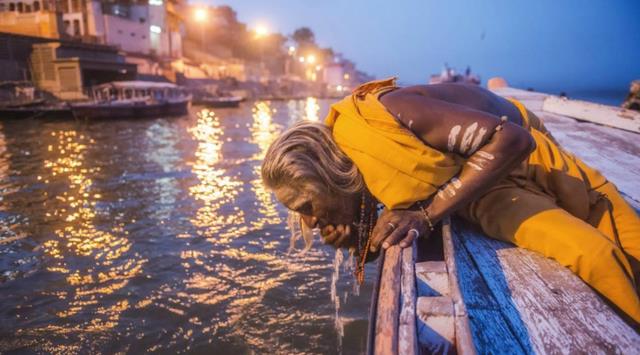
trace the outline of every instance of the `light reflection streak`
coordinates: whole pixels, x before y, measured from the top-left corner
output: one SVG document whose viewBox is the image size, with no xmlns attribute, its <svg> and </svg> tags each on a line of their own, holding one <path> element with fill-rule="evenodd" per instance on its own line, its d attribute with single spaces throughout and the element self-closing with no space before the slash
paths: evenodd
<svg viewBox="0 0 640 355">
<path fill-rule="evenodd" d="M 92 177 L 99 173 L 100 167 L 86 163 L 88 159 L 88 147 L 96 142 L 74 130 L 59 130 L 51 133 L 52 142 L 48 145 L 44 167 L 50 171 L 54 181 L 44 180 L 44 184 L 55 183 L 58 191 L 64 185 L 64 191 L 48 201 L 46 218 L 54 227 L 54 233 L 57 238 L 47 240 L 43 245 L 46 254 L 59 261 L 47 267 L 48 272 L 65 274 L 65 281 L 76 289 L 71 299 L 66 302 L 69 308 L 55 312 L 58 317 L 70 317 L 82 312 L 87 313 L 87 308 L 92 308 L 89 312 L 95 315 L 94 319 L 88 321 L 84 326 L 86 330 L 103 330 L 117 326 L 120 313 L 128 307 L 128 302 L 123 300 L 112 302 L 100 301 L 103 296 L 111 295 L 125 287 L 131 278 L 141 273 L 145 260 L 124 258 L 131 247 L 123 223 L 118 223 L 107 231 L 99 229 L 95 223 L 98 212 L 95 207 L 102 197 L 95 189 Z M 89 268 L 84 264 L 84 260 L 89 260 Z"/>
<path fill-rule="evenodd" d="M 315 121 L 315 122 L 319 121 L 319 112 L 320 108 L 318 104 L 318 100 L 316 98 L 312 97 L 308 97 L 306 100 L 305 105 L 305 115 L 304 119 L 311 121 Z"/>
<path fill-rule="evenodd" d="M 195 154 L 196 161 L 192 163 L 192 170 L 198 179 L 198 184 L 190 188 L 190 194 L 197 200 L 201 201 L 203 206 L 199 208 L 191 222 L 201 229 L 198 233 L 216 243 L 226 244 L 231 239 L 246 232 L 244 220 L 244 211 L 235 207 L 230 214 L 223 211 L 222 206 L 232 205 L 235 198 L 242 189 L 242 183 L 228 174 L 226 170 L 220 167 L 223 157 L 221 152 L 223 131 L 217 117 L 213 111 L 203 108 L 198 114 L 197 124 L 188 130 L 196 140 L 198 145 Z M 224 229 L 229 226 L 237 227 Z"/>
<path fill-rule="evenodd" d="M 268 291 L 284 286 L 287 281 L 310 272 L 320 272 L 326 269 L 325 254 L 319 250 L 309 252 L 304 259 L 293 260 L 273 251 L 280 246 L 269 238 L 254 237 L 259 246 L 253 247 L 252 240 L 243 241 L 243 246 L 229 245 L 231 237 L 245 236 L 250 232 L 264 235 L 263 228 L 268 225 L 277 225 L 281 222 L 277 207 L 270 192 L 263 185 L 260 173 L 260 164 L 268 148 L 283 127 L 273 122 L 275 110 L 269 102 L 256 102 L 252 110 L 253 121 L 249 127 L 250 136 L 249 141 L 259 149 L 250 159 L 254 179 L 249 182 L 256 199 L 256 211 L 250 214 L 256 218 L 252 221 L 239 220 L 238 216 L 242 211 L 229 215 L 223 215 L 224 208 L 234 204 L 241 185 L 226 170 L 219 167 L 224 161 L 221 150 L 223 132 L 217 117 L 212 111 L 204 110 L 199 113 L 197 124 L 190 131 L 198 143 L 193 170 L 200 182 L 190 190 L 192 195 L 204 204 L 196 213 L 192 223 L 199 227 L 205 227 L 206 236 L 219 246 L 208 252 L 189 250 L 181 252 L 182 266 L 190 270 L 189 277 L 184 280 L 185 292 L 178 292 L 176 304 L 166 305 L 167 309 L 187 309 L 194 304 L 223 307 L 226 312 L 213 319 L 194 319 L 192 324 L 200 324 L 196 329 L 204 333 L 226 328 L 242 330 L 247 328 L 237 324 L 244 322 L 247 315 L 262 307 L 262 301 Z M 245 340 L 247 334 L 237 334 Z M 257 348 L 265 345 L 256 343 Z"/>
<path fill-rule="evenodd" d="M 250 129 L 251 135 L 251 143 L 256 144 L 260 150 L 252 158 L 258 161 L 253 168 L 256 178 L 250 182 L 257 199 L 256 203 L 259 211 L 257 220 L 252 222 L 252 227 L 259 230 L 268 224 L 277 224 L 281 222 L 274 202 L 271 195 L 271 192 L 266 189 L 261 178 L 261 163 L 270 145 L 275 139 L 280 131 L 281 127 L 273 122 L 273 115 L 274 111 L 268 102 L 264 101 L 257 102 L 252 110 L 253 123 Z"/>
<path fill-rule="evenodd" d="M 146 133 L 146 139 L 150 145 L 147 150 L 147 158 L 158 165 L 165 173 L 173 172 L 180 163 L 181 157 L 176 146 L 176 132 L 165 122 L 161 121 L 155 123 L 147 128 Z M 175 206 L 180 191 L 180 187 L 176 179 L 172 177 L 163 177 L 154 179 L 156 201 L 154 205 L 153 214 L 155 218 L 162 222 L 170 218 Z"/>
</svg>

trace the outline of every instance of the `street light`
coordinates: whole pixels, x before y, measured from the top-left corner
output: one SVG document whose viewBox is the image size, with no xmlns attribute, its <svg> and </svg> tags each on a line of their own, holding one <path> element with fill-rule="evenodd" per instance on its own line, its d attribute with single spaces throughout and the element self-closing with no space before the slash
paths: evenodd
<svg viewBox="0 0 640 355">
<path fill-rule="evenodd" d="M 203 22 L 207 17 L 207 10 L 204 8 L 197 8 L 195 11 L 195 20 L 198 22 Z"/>
<path fill-rule="evenodd" d="M 310 64 L 314 64 L 316 62 L 316 58 L 315 55 L 311 54 L 307 56 L 306 61 L 306 62 Z"/>
<path fill-rule="evenodd" d="M 260 60 L 260 64 L 263 71 L 265 66 L 264 61 L 264 44 L 262 39 L 268 35 L 269 31 L 267 27 L 261 24 L 260 24 L 255 27 L 255 37 L 259 40 Z"/>
<path fill-rule="evenodd" d="M 256 37 L 259 38 L 265 37 L 268 33 L 269 32 L 267 28 L 266 27 L 262 25 L 258 25 L 255 29 Z"/>
<path fill-rule="evenodd" d="M 195 8 L 195 14 L 194 12 L 196 22 L 200 22 L 201 42 L 201 48 L 204 49 L 204 29 L 205 21 L 207 18 L 208 12 L 206 8 L 199 7 L 201 8 Z"/>
</svg>

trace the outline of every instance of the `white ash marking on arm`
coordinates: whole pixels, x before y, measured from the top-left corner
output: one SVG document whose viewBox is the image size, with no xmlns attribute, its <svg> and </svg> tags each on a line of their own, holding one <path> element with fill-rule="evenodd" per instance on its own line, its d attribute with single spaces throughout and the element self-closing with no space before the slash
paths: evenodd
<svg viewBox="0 0 640 355">
<path fill-rule="evenodd" d="M 457 137 L 460 131 L 461 131 L 461 125 L 457 125 L 451 128 L 448 138 L 448 146 L 447 144 L 448 151 L 453 152 L 455 146 L 457 142 Z"/>
<path fill-rule="evenodd" d="M 454 197 L 456 194 L 455 188 L 451 185 L 449 183 L 446 187 L 445 191 L 450 197 Z"/>
<path fill-rule="evenodd" d="M 451 182 L 456 189 L 460 189 L 462 186 L 462 182 L 457 178 L 455 177 L 451 179 Z"/>
<path fill-rule="evenodd" d="M 487 159 L 484 157 L 480 155 L 475 155 L 473 156 L 468 159 L 467 164 L 473 164 L 477 166 L 483 171 L 486 166 L 492 159 Z"/>
<path fill-rule="evenodd" d="M 476 154 L 485 159 L 490 160 L 494 160 L 494 158 L 495 158 L 493 154 L 480 150 L 481 151 L 477 151 Z"/>
<path fill-rule="evenodd" d="M 468 151 L 470 147 L 476 130 L 478 126 L 478 122 L 475 122 L 469 126 L 465 131 L 462 138 L 460 145 L 460 151 L 463 155 L 464 154 Z"/>
<path fill-rule="evenodd" d="M 413 120 L 409 120 L 408 126 L 411 130 L 413 124 Z"/>
<path fill-rule="evenodd" d="M 480 171 L 481 171 L 484 169 L 480 166 L 479 166 L 474 163 L 470 161 L 467 161 L 467 163 L 465 163 L 475 170 Z"/>
<path fill-rule="evenodd" d="M 483 127 L 479 129 L 478 133 L 473 141 L 473 142 L 469 151 L 470 154 L 472 154 L 477 151 L 477 150 L 481 143 L 487 131 L 487 129 Z"/>
</svg>

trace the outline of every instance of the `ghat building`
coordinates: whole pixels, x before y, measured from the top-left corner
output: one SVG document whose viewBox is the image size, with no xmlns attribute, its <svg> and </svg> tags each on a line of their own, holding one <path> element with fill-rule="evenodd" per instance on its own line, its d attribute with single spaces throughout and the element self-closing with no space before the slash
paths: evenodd
<svg viewBox="0 0 640 355">
<path fill-rule="evenodd" d="M 119 0 L 115 1 L 79 0 L 0 0 L 0 63 L 4 64 L 0 70 L 0 80 L 31 80 L 41 88 L 50 91 L 61 98 L 72 99 L 83 97 L 82 88 L 90 85 L 113 80 L 123 80 L 141 78 L 176 78 L 171 63 L 182 57 L 183 19 L 180 12 L 185 5 L 183 0 Z"/>
</svg>

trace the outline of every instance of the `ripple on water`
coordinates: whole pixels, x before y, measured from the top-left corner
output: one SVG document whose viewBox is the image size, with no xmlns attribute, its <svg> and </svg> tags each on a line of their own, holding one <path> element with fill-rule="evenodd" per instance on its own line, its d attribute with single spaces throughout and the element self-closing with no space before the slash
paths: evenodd
<svg viewBox="0 0 640 355">
<path fill-rule="evenodd" d="M 286 126 L 299 119 L 318 120 L 328 108 L 328 101 L 312 99 L 284 102 L 247 102 L 237 109 L 213 110 L 194 108 L 189 116 L 172 119 L 98 122 L 46 121 L 0 122 L 0 298 L 0 351 L 23 350 L 52 353 L 94 353 L 158 351 L 168 352 L 265 353 L 308 353 L 363 352 L 371 280 L 367 280 L 359 296 L 350 295 L 353 280 L 342 277 L 336 288 L 345 335 L 341 342 L 335 327 L 335 301 L 330 300 L 333 250 L 319 245 L 301 257 L 287 257 L 288 235 L 284 225 L 285 212 L 260 182 L 260 164 L 271 142 Z"/>
</svg>

